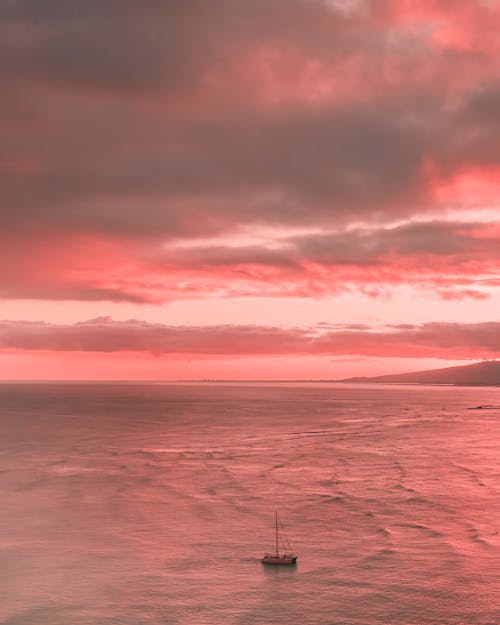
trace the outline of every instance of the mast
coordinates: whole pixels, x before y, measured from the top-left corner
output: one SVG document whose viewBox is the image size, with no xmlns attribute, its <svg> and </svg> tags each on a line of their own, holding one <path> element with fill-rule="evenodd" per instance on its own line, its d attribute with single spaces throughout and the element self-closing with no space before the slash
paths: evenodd
<svg viewBox="0 0 500 625">
<path fill-rule="evenodd" d="M 276 555 L 279 556 L 278 539 L 278 514 L 276 510 L 275 512 L 275 531 L 276 551 Z"/>
</svg>

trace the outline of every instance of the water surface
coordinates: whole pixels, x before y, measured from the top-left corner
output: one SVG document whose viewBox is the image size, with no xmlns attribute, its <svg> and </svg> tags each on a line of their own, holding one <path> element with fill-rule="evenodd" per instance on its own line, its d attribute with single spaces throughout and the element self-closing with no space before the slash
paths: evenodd
<svg viewBox="0 0 500 625">
<path fill-rule="evenodd" d="M 500 388 L 473 388 L 315 384 L 1 384 L 0 389 L 0 624 L 5 625 L 282 625 L 498 625 L 500 621 L 500 472 L 498 467 L 500 410 L 469 410 L 476 405 L 500 405 Z M 296 569 L 266 568 L 259 563 L 263 552 L 273 548 L 274 509 L 279 510 L 299 559 Z"/>
</svg>

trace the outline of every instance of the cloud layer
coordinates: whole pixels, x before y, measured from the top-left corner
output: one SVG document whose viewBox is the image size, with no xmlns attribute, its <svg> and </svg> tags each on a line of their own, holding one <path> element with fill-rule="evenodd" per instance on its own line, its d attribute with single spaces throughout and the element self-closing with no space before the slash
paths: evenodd
<svg viewBox="0 0 500 625">
<path fill-rule="evenodd" d="M 355 291 L 373 296 L 389 292 L 395 285 L 406 284 L 445 299 L 486 298 L 499 286 L 500 260 L 500 225 L 492 223 L 445 221 L 426 221 L 387 227 L 365 226 L 298 234 L 285 231 L 270 234 L 253 232 L 251 240 L 234 236 L 166 243 L 68 234 L 62 241 L 52 234 L 46 234 L 45 239 L 15 240 L 8 235 L 0 234 L 0 265 L 2 276 L 0 293 L 3 297 L 128 302 L 152 302 L 209 297 L 265 296 L 270 297 L 315 297 Z"/>
<path fill-rule="evenodd" d="M 2 297 L 131 301 L 155 301 L 208 293 L 225 294 L 302 295 L 354 288 L 377 290 L 377 286 L 405 280 L 442 291 L 444 297 L 483 296 L 482 287 L 495 288 L 493 278 L 498 269 L 497 232 L 480 244 L 471 227 L 448 222 L 447 212 L 453 209 L 458 223 L 479 208 L 498 209 L 500 146 L 491 138 L 498 135 L 500 96 L 498 27 L 500 23 L 500 4 L 483 0 L 427 0 L 417 3 L 406 0 L 275 0 L 155 1 L 45 0 L 7 0 L 1 6 L 2 76 L 0 182 Z M 246 231 L 274 230 L 273 245 L 259 242 L 251 246 L 203 245 L 202 238 L 240 237 Z M 191 241 L 189 251 L 174 253 L 172 245 Z M 314 233 L 297 237 L 297 228 Z M 475 230 L 488 228 L 487 218 Z"/>
<path fill-rule="evenodd" d="M 38 322 L 0 322 L 0 350 L 45 350 L 57 352 L 147 352 L 157 355 L 240 356 L 296 356 L 319 355 L 323 356 L 354 355 L 411 358 L 434 358 L 452 360 L 497 358 L 500 353 L 500 322 L 469 324 L 447 323 L 430 323 L 419 325 L 406 324 L 376 328 L 365 326 L 317 326 L 313 328 L 283 328 L 260 326 L 238 326 L 228 325 L 205 327 L 178 327 L 133 320 L 121 322 L 106 318 L 96 319 L 71 325 L 61 325 Z"/>
</svg>

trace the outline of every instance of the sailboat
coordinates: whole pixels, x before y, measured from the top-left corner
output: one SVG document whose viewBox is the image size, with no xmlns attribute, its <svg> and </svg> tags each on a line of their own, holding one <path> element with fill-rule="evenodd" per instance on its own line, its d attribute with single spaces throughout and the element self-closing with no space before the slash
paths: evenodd
<svg viewBox="0 0 500 625">
<path fill-rule="evenodd" d="M 275 511 L 275 553 L 271 554 L 265 554 L 261 561 L 263 564 L 272 565 L 296 565 L 297 556 L 293 554 L 289 541 L 282 524 L 278 519 L 278 513 Z M 279 549 L 280 541 L 283 550 L 281 554 Z"/>
</svg>

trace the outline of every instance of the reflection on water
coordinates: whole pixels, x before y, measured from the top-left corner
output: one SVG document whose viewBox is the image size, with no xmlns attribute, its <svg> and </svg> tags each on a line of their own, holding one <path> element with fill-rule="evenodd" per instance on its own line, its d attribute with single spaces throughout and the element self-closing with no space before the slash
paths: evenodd
<svg viewBox="0 0 500 625">
<path fill-rule="evenodd" d="M 286 566 L 285 565 L 281 566 L 277 565 L 276 566 L 272 566 L 261 564 L 262 569 L 265 574 L 271 576 L 282 576 L 286 579 L 292 576 L 297 574 L 298 562 L 294 565 Z"/>
</svg>

